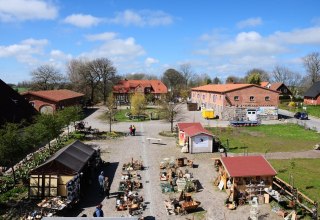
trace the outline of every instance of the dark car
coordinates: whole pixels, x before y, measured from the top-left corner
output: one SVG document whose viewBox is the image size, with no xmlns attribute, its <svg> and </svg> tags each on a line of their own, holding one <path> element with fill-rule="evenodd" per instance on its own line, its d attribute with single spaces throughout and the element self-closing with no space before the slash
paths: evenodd
<svg viewBox="0 0 320 220">
<path fill-rule="evenodd" d="M 308 114 L 305 112 L 299 112 L 295 113 L 294 117 L 297 119 L 304 120 L 308 120 Z"/>
</svg>

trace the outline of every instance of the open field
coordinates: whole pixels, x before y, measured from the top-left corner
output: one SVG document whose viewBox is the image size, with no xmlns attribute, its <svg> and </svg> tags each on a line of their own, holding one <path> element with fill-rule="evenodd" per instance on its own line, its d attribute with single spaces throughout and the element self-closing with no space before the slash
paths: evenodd
<svg viewBox="0 0 320 220">
<path fill-rule="evenodd" d="M 273 167 L 277 170 L 278 174 L 277 176 L 285 181 L 289 183 L 289 176 L 292 175 L 294 180 L 294 184 L 298 189 L 300 191 L 306 195 L 310 198 L 319 202 L 320 200 L 320 183 L 319 179 L 320 173 L 320 159 L 288 159 L 284 160 L 269 160 Z"/>
<path fill-rule="evenodd" d="M 227 141 L 229 144 L 229 148 L 230 152 L 238 153 L 242 153 L 246 149 L 249 153 L 255 152 L 259 152 L 263 153 L 268 152 L 280 152 L 301 151 L 308 150 L 312 149 L 315 144 L 320 142 L 320 135 L 314 131 L 305 129 L 301 126 L 294 124 L 280 124 L 276 125 L 262 125 L 254 127 L 239 127 L 217 128 L 209 128 L 212 132 L 214 134 L 218 136 L 223 144 L 227 146 Z"/>
</svg>

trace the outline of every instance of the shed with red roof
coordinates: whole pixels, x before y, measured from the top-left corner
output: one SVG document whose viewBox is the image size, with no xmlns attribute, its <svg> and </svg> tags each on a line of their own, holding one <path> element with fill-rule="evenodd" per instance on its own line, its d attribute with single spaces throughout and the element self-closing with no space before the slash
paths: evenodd
<svg viewBox="0 0 320 220">
<path fill-rule="evenodd" d="M 215 147 L 214 136 L 199 123 L 198 122 L 196 123 L 177 123 L 178 130 L 179 134 L 179 145 L 185 148 L 187 148 L 187 152 L 192 153 L 202 153 L 207 152 L 211 153 L 212 152 L 216 149 Z"/>
<path fill-rule="evenodd" d="M 235 198 L 238 195 L 245 196 L 249 196 L 251 197 L 263 193 L 265 188 L 272 187 L 273 177 L 278 174 L 268 161 L 263 156 L 259 155 L 257 156 L 245 156 L 223 157 L 219 160 L 215 161 L 218 166 L 219 175 L 215 183 L 220 185 L 220 188 L 226 188 L 230 190 L 231 196 Z"/>
<path fill-rule="evenodd" d="M 84 96 L 84 94 L 76 92 L 69 90 L 64 89 L 60 90 L 55 90 L 33 91 L 29 91 L 22 94 L 31 104 L 35 109 L 42 113 L 51 113 L 57 110 L 62 109 L 65 107 L 80 105 L 81 102 Z"/>
</svg>

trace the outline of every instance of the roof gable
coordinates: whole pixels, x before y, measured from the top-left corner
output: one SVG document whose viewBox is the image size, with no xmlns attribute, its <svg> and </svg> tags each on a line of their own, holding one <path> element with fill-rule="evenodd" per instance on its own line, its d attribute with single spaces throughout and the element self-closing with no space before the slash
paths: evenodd
<svg viewBox="0 0 320 220">
<path fill-rule="evenodd" d="M 177 125 L 179 129 L 179 130 L 183 131 L 190 137 L 192 137 L 199 134 L 205 134 L 211 136 L 213 136 L 209 131 L 202 127 L 201 123 L 178 123 Z"/>
<path fill-rule="evenodd" d="M 136 87 L 140 86 L 144 88 L 148 87 L 152 87 L 152 93 L 157 93 L 155 94 L 163 93 L 167 93 L 167 87 L 159 80 L 120 80 L 117 85 L 116 84 L 113 88 L 114 91 L 121 92 L 127 92 L 131 90 L 129 89 L 133 89 L 133 91 Z"/>
<path fill-rule="evenodd" d="M 269 163 L 263 156 L 236 156 L 234 157 L 222 157 L 221 160 L 224 166 L 230 177 L 240 177 L 261 176 L 275 176 L 277 173 Z"/>
<path fill-rule="evenodd" d="M 320 93 L 320 81 L 319 81 L 317 82 L 316 82 L 306 91 L 304 95 L 305 97 L 309 97 L 316 98 Z"/>
</svg>

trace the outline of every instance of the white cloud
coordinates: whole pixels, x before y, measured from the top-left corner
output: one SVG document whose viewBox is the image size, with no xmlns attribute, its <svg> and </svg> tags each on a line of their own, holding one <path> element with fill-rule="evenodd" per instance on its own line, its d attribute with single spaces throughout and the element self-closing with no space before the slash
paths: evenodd
<svg viewBox="0 0 320 220">
<path fill-rule="evenodd" d="M 86 38 L 87 40 L 92 41 L 106 41 L 114 39 L 117 35 L 117 33 L 111 32 L 106 32 L 99 34 L 87 35 Z"/>
<path fill-rule="evenodd" d="M 26 63 L 29 65 L 33 65 L 38 61 L 36 57 L 34 56 L 41 55 L 42 55 L 44 51 L 44 47 L 48 44 L 48 40 L 44 39 L 40 39 L 40 40 L 30 38 L 22 41 L 19 43 L 6 46 L 0 45 L 0 58 L 3 57 L 12 57 L 16 58 L 19 62 Z"/>
<path fill-rule="evenodd" d="M 275 41 L 280 41 L 287 44 L 320 44 L 320 27 L 313 27 L 309 28 L 301 29 L 294 30 L 290 32 L 277 32 L 273 35 L 270 38 Z"/>
<path fill-rule="evenodd" d="M 130 10 L 126 10 L 122 12 L 118 12 L 114 18 L 107 19 L 106 21 L 110 23 L 117 24 L 119 24 L 127 26 L 131 25 L 143 27 L 141 26 L 154 26 L 169 25 L 173 23 L 173 17 L 170 15 L 162 11 L 142 10 L 138 11 Z"/>
<path fill-rule="evenodd" d="M 64 20 L 64 22 L 81 28 L 86 28 L 98 25 L 102 20 L 102 19 L 95 17 L 91 15 L 77 14 L 73 14 L 69 16 L 67 16 Z"/>
<path fill-rule="evenodd" d="M 102 45 L 92 50 L 92 51 L 81 54 L 81 56 L 92 58 L 103 57 L 107 57 L 111 59 L 115 62 L 121 62 L 133 60 L 135 58 L 145 54 L 143 47 L 137 44 L 136 43 L 134 38 L 130 37 L 126 39 L 115 38 L 113 39 L 108 39 L 104 41 Z"/>
<path fill-rule="evenodd" d="M 149 57 L 145 59 L 145 63 L 146 67 L 150 67 L 152 64 L 159 63 L 159 60 L 156 59 L 151 57 Z"/>
<path fill-rule="evenodd" d="M 237 23 L 237 27 L 240 28 L 253 27 L 258 26 L 262 24 L 262 19 L 259 17 L 255 18 L 251 18 L 241 21 Z"/>
<path fill-rule="evenodd" d="M 55 6 L 49 3 L 42 0 L 0 0 L 0 21 L 4 22 L 21 21 L 29 20 L 44 19 L 54 19 L 57 17 L 58 13 L 58 8 Z"/>
</svg>

